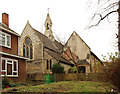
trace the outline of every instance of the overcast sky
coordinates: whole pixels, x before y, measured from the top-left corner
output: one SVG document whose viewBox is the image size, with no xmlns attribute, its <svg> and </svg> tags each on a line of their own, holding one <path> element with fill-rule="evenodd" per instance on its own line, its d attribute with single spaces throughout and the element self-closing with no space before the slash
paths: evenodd
<svg viewBox="0 0 120 94">
<path fill-rule="evenodd" d="M 76 31 L 79 35 L 89 46 L 94 53 L 101 59 L 102 59 L 101 55 L 106 55 L 111 52 L 113 53 L 118 51 L 117 48 L 117 40 L 115 35 L 117 34 L 117 14 L 112 14 L 109 18 L 110 23 L 109 24 L 107 19 L 106 19 L 100 23 L 100 25 L 96 27 L 94 27 L 90 29 L 86 29 L 86 28 L 91 20 L 91 18 L 95 12 L 97 7 L 96 7 L 95 3 L 94 5 L 93 3 L 91 7 L 89 7 L 90 2 L 87 2 L 90 0 L 1 0 L 0 3 L 1 3 L 0 8 L 0 18 L 2 18 L 2 13 L 4 13 L 4 12 L 9 14 L 9 27 L 18 33 L 21 34 L 28 20 L 32 26 L 34 28 L 43 33 L 44 33 L 44 24 L 48 10 L 46 9 L 50 8 L 49 12 L 53 25 L 52 30 L 54 34 L 54 36 L 56 35 L 58 36 L 63 40 L 67 41 L 68 37 L 69 38 L 73 31 Z M 1 23 L 2 21 L 2 20 L 0 21 Z"/>
</svg>

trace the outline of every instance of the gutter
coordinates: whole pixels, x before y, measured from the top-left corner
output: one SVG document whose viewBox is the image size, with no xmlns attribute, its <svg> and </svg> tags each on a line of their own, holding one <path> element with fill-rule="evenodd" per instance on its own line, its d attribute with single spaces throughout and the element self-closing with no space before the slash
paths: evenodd
<svg viewBox="0 0 120 94">
<path fill-rule="evenodd" d="M 20 56 L 7 53 L 3 52 L 0 52 L 0 54 L 10 56 L 22 59 L 28 60 L 29 58 L 24 57 Z"/>
<path fill-rule="evenodd" d="M 11 33 L 12 34 L 16 35 L 16 36 L 20 37 L 20 35 L 10 30 L 4 28 L 0 26 L 0 28 Z"/>
</svg>

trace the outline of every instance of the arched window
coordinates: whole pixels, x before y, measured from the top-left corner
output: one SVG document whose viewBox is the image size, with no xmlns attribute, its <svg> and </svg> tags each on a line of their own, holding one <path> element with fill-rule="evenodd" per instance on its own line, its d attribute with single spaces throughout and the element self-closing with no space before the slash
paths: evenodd
<svg viewBox="0 0 120 94">
<path fill-rule="evenodd" d="M 33 48 L 31 39 L 27 37 L 24 42 L 23 45 L 23 56 L 28 58 L 33 59 Z"/>
<path fill-rule="evenodd" d="M 52 60 L 50 59 L 51 60 L 47 60 L 46 63 L 46 68 L 47 70 L 51 70 L 52 68 Z"/>
<path fill-rule="evenodd" d="M 25 45 L 23 45 L 23 57 L 25 57 Z"/>
<path fill-rule="evenodd" d="M 50 71 L 52 68 L 52 60 L 50 58 Z"/>
<path fill-rule="evenodd" d="M 30 50 L 30 59 L 34 58 L 33 57 L 33 49 L 31 45 Z"/>
<path fill-rule="evenodd" d="M 26 50 L 27 52 L 27 56 L 25 57 L 29 58 L 29 48 L 27 46 Z"/>
<path fill-rule="evenodd" d="M 49 68 L 49 61 L 47 59 L 47 71 Z"/>
<path fill-rule="evenodd" d="M 49 24 L 47 22 L 47 30 L 49 30 Z"/>
</svg>

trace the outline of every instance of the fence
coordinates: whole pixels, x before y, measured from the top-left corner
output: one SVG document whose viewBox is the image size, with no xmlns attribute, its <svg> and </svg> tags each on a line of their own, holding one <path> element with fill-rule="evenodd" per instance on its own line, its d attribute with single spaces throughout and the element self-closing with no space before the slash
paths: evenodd
<svg viewBox="0 0 120 94">
<path fill-rule="evenodd" d="M 61 73 L 59 74 L 55 74 L 55 81 L 104 81 L 106 80 L 102 78 L 104 78 L 104 74 L 98 73 Z"/>
<path fill-rule="evenodd" d="M 105 78 L 104 74 L 100 73 L 59 73 L 58 75 L 58 73 L 53 76 L 54 75 L 49 75 L 49 77 L 46 75 L 41 74 L 37 73 L 39 74 L 27 74 L 27 79 L 25 80 L 29 83 L 31 83 L 32 80 L 32 83 L 39 83 L 35 81 L 40 81 L 40 83 L 43 82 L 48 83 L 56 81 L 56 82 L 59 81 L 105 81 L 104 76 Z"/>
</svg>

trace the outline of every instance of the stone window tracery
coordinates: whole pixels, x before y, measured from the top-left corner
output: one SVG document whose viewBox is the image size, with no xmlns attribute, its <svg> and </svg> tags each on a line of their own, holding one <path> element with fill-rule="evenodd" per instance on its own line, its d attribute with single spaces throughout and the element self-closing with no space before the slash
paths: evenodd
<svg viewBox="0 0 120 94">
<path fill-rule="evenodd" d="M 23 45 L 23 56 L 28 58 L 33 59 L 33 48 L 31 39 L 27 37 L 24 42 Z"/>
</svg>

